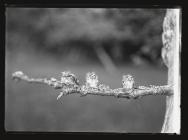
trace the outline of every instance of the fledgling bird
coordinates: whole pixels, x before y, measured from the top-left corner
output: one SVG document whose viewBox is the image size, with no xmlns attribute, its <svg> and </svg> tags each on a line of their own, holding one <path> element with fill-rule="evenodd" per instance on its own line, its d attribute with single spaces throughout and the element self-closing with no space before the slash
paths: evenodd
<svg viewBox="0 0 188 140">
<path fill-rule="evenodd" d="M 69 71 L 63 71 L 65 72 L 61 72 L 61 78 L 60 82 L 68 86 L 68 87 L 65 87 L 60 93 L 57 98 L 57 100 L 60 99 L 61 96 L 66 95 L 67 95 L 68 92 L 70 87 L 69 86 L 76 86 L 80 85 L 79 82 L 79 81 L 75 75 Z M 55 82 L 57 80 L 54 79 L 52 79 L 50 80 Z"/>
<path fill-rule="evenodd" d="M 63 71 L 65 72 L 61 72 L 61 83 L 65 83 L 67 85 L 80 85 L 79 82 L 78 78 L 72 73 L 69 71 Z"/>
<path fill-rule="evenodd" d="M 123 88 L 124 88 L 128 90 L 134 88 L 135 84 L 134 79 L 131 75 L 127 74 L 129 75 L 123 75 L 122 82 L 122 84 Z"/>
<path fill-rule="evenodd" d="M 88 72 L 86 75 L 86 86 L 89 87 L 97 88 L 99 83 L 98 76 L 93 72 Z"/>
</svg>

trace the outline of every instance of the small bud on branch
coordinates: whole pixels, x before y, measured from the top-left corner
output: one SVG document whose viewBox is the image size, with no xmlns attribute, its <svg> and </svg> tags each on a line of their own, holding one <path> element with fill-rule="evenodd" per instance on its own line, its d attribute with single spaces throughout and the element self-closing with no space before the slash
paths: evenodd
<svg viewBox="0 0 188 140">
<path fill-rule="evenodd" d="M 159 86 L 149 85 L 151 86 L 135 86 L 133 77 L 130 75 L 123 75 L 122 80 L 122 88 L 112 89 L 107 85 L 99 83 L 98 78 L 98 77 L 94 72 L 90 72 L 86 74 L 86 81 L 84 85 L 79 85 L 79 81 L 75 75 L 70 72 L 62 72 L 61 79 L 60 81 L 54 78 L 53 77 L 48 79 L 47 78 L 41 79 L 43 78 L 30 78 L 22 72 L 21 71 L 17 71 L 12 74 L 13 79 L 17 81 L 23 80 L 28 82 L 31 83 L 39 83 L 46 84 L 53 87 L 55 89 L 61 89 L 60 93 L 57 98 L 58 99 L 62 96 L 63 96 L 76 93 L 81 95 L 81 97 L 89 94 L 92 95 L 109 96 L 113 96 L 119 98 L 136 99 L 144 96 L 151 95 L 162 95 L 169 96 L 173 94 L 173 87 L 169 85 Z"/>
</svg>

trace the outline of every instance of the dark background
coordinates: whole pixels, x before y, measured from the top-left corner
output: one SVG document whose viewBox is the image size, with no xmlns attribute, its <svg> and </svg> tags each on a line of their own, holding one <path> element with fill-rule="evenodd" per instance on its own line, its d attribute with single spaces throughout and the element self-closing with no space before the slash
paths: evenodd
<svg viewBox="0 0 188 140">
<path fill-rule="evenodd" d="M 29 84 L 24 82 L 16 83 L 11 79 L 11 74 L 19 69 L 31 77 L 49 77 L 53 76 L 60 79 L 60 71 L 70 70 L 78 76 L 83 85 L 86 72 L 95 71 L 99 76 L 99 80 L 105 84 L 109 84 L 111 88 L 117 88 L 121 86 L 121 80 L 122 74 L 132 74 L 135 78 L 137 85 L 150 85 L 148 84 L 162 85 L 166 84 L 167 78 L 167 71 L 161 59 L 161 52 L 162 42 L 161 38 L 162 30 L 162 24 L 165 13 L 165 9 L 141 9 L 137 8 L 125 9 L 110 8 L 106 9 L 86 8 L 6 8 L 6 65 L 5 69 L 6 73 L 5 77 L 6 81 L 5 106 L 5 129 L 11 131 L 30 131 L 87 132 L 160 132 L 163 122 L 165 110 L 165 97 L 160 96 L 148 97 L 136 100 L 118 99 L 111 97 L 87 96 L 82 98 L 77 95 L 72 95 L 64 97 L 57 101 L 56 98 L 59 92 L 45 85 Z"/>
</svg>

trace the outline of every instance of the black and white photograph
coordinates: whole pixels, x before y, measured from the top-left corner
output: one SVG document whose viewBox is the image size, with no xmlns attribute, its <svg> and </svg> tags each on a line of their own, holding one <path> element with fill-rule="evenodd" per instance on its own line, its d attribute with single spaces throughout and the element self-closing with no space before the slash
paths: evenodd
<svg viewBox="0 0 188 140">
<path fill-rule="evenodd" d="M 181 110 L 180 106 L 181 88 L 181 67 L 180 63 L 181 53 L 181 7 L 167 8 L 154 7 L 148 8 L 140 7 L 142 8 L 89 8 L 71 8 L 25 7 L 7 6 L 5 9 L 5 35 L 5 119 L 4 124 L 6 132 L 60 132 L 64 133 L 68 132 L 97 133 L 116 133 L 114 134 L 145 133 L 149 134 L 156 133 L 166 133 L 181 134 Z"/>
</svg>

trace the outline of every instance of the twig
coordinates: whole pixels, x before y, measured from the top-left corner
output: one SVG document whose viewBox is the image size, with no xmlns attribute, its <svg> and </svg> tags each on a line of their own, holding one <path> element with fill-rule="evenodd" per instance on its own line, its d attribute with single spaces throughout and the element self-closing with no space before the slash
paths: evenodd
<svg viewBox="0 0 188 140">
<path fill-rule="evenodd" d="M 96 85 L 92 86 L 90 79 L 88 81 L 88 75 L 92 73 L 88 73 L 86 76 L 86 81 L 84 85 L 75 84 L 73 81 L 73 84 L 70 84 L 70 81 L 66 79 L 61 79 L 66 77 L 64 76 L 63 78 L 63 75 L 59 81 L 53 77 L 48 79 L 46 78 L 43 79 L 39 78 L 30 78 L 22 72 L 20 71 L 18 71 L 16 72 L 12 74 L 13 79 L 18 81 L 21 80 L 28 81 L 26 82 L 33 83 L 39 83 L 46 84 L 53 87 L 55 89 L 59 89 L 61 90 L 59 95 L 57 98 L 58 100 L 61 96 L 65 95 L 74 94 L 79 94 L 82 96 L 90 95 L 109 96 L 113 96 L 119 98 L 135 99 L 143 97 L 149 95 L 163 95 L 168 96 L 173 94 L 173 90 L 172 86 L 168 85 L 160 86 L 156 86 L 152 85 L 148 86 L 134 86 L 131 88 L 121 87 L 123 88 L 112 89 L 107 85 L 103 84 L 99 84 L 97 83 Z M 76 75 L 71 74 L 74 76 Z"/>
</svg>

